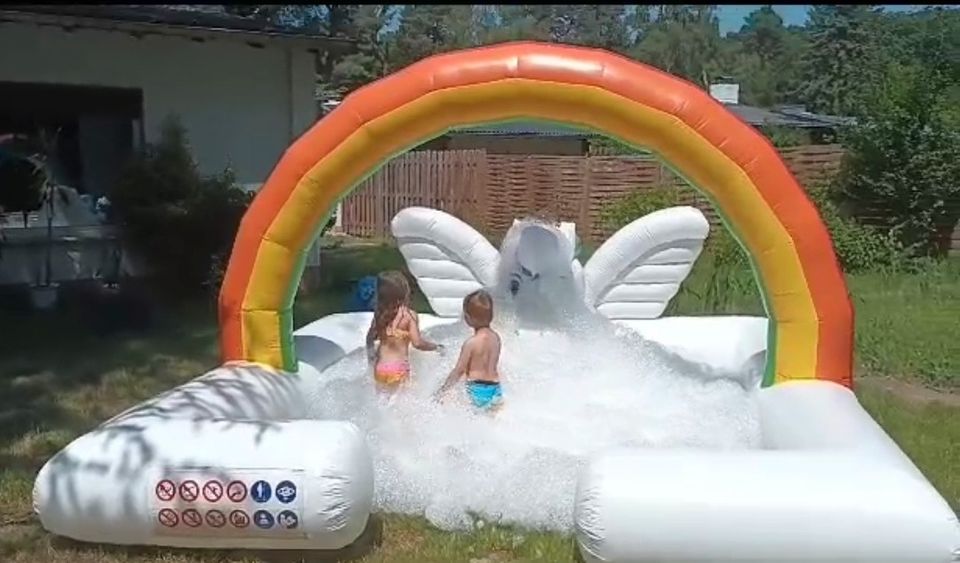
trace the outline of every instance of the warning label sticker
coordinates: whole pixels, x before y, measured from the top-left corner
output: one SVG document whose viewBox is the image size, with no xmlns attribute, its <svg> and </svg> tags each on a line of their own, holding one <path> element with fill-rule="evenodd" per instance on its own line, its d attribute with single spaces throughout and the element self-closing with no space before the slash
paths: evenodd
<svg viewBox="0 0 960 563">
<path fill-rule="evenodd" d="M 155 525 L 155 532 L 159 535 L 220 536 L 246 536 L 288 538 L 301 538 L 306 536 L 302 529 L 303 503 L 303 475 L 301 470 L 208 468 L 184 468 L 168 470 L 151 482 L 149 494 Z"/>
</svg>

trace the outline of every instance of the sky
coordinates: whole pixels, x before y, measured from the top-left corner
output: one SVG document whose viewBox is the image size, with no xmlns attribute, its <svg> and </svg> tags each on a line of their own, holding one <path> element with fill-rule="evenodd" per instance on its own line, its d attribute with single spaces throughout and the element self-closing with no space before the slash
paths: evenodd
<svg viewBox="0 0 960 563">
<path fill-rule="evenodd" d="M 762 5 L 720 5 L 718 9 L 720 33 L 724 35 L 732 31 L 738 31 L 744 22 L 744 18 L 753 11 L 762 7 Z M 773 9 L 782 17 L 785 26 L 796 25 L 803 25 L 807 19 L 807 12 L 811 5 L 772 5 Z M 912 11 L 924 8 L 929 5 L 884 5 L 885 11 Z"/>
</svg>

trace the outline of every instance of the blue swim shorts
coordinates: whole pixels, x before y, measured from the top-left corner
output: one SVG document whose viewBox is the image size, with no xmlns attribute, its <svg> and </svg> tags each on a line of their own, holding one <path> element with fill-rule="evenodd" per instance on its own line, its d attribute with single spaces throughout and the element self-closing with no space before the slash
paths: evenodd
<svg viewBox="0 0 960 563">
<path fill-rule="evenodd" d="M 467 393 L 473 405 L 479 409 L 483 410 L 487 410 L 499 405 L 502 401 L 501 387 L 498 382 L 475 380 L 466 382 Z"/>
</svg>

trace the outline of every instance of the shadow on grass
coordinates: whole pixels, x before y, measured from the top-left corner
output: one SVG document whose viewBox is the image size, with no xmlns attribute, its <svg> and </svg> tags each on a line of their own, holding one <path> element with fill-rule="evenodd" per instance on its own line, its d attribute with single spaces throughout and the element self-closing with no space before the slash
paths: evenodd
<svg viewBox="0 0 960 563">
<path fill-rule="evenodd" d="M 4 353 L 0 362 L 0 449 L 7 445 L 10 441 L 32 430 L 61 427 L 76 429 L 86 427 L 94 422 L 69 411 L 64 406 L 63 396 L 81 388 L 102 385 L 107 375 L 118 374 L 148 379 L 152 386 L 179 383 L 184 375 L 170 366 L 178 361 L 191 361 L 211 365 L 216 361 L 215 340 L 216 330 L 210 326 L 182 327 L 173 335 L 158 333 L 132 336 L 120 335 L 107 339 L 91 338 L 81 334 L 58 337 L 40 336 L 43 341 L 21 346 L 10 353 Z M 35 331 L 43 335 L 41 328 Z"/>
<path fill-rule="evenodd" d="M 198 373 L 196 369 L 216 364 L 216 326 L 213 319 L 213 304 L 205 302 L 188 304 L 177 307 L 165 307 L 146 324 L 114 327 L 106 331 L 92 315 L 90 305 L 73 300 L 50 312 L 4 311 L 0 316 L 0 425 L 0 468 L 34 471 L 53 453 L 74 436 L 95 427 L 106 417 L 165 388 L 173 386 Z"/>
<path fill-rule="evenodd" d="M 99 544 L 90 544 L 58 536 L 50 537 L 51 547 L 57 550 L 77 552 L 92 551 L 120 556 L 148 558 L 160 561 L 172 556 L 183 556 L 197 562 L 214 562 L 244 560 L 257 560 L 267 563 L 343 563 L 360 560 L 370 554 L 381 545 L 383 534 L 383 521 L 378 515 L 372 514 L 369 519 L 366 526 L 360 537 L 347 547 L 336 550 L 216 550 L 205 550 L 148 546 L 122 546 Z"/>
</svg>

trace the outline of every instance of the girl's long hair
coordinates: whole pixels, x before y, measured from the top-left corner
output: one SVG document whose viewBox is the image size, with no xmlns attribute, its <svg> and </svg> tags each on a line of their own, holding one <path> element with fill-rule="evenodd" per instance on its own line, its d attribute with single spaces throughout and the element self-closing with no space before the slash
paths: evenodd
<svg viewBox="0 0 960 563">
<path fill-rule="evenodd" d="M 404 275 L 398 271 L 386 271 L 378 275 L 376 305 L 374 316 L 374 327 L 377 338 L 381 340 L 385 337 L 386 329 L 397 314 L 401 306 L 405 306 L 409 304 L 410 290 L 409 283 Z"/>
</svg>

